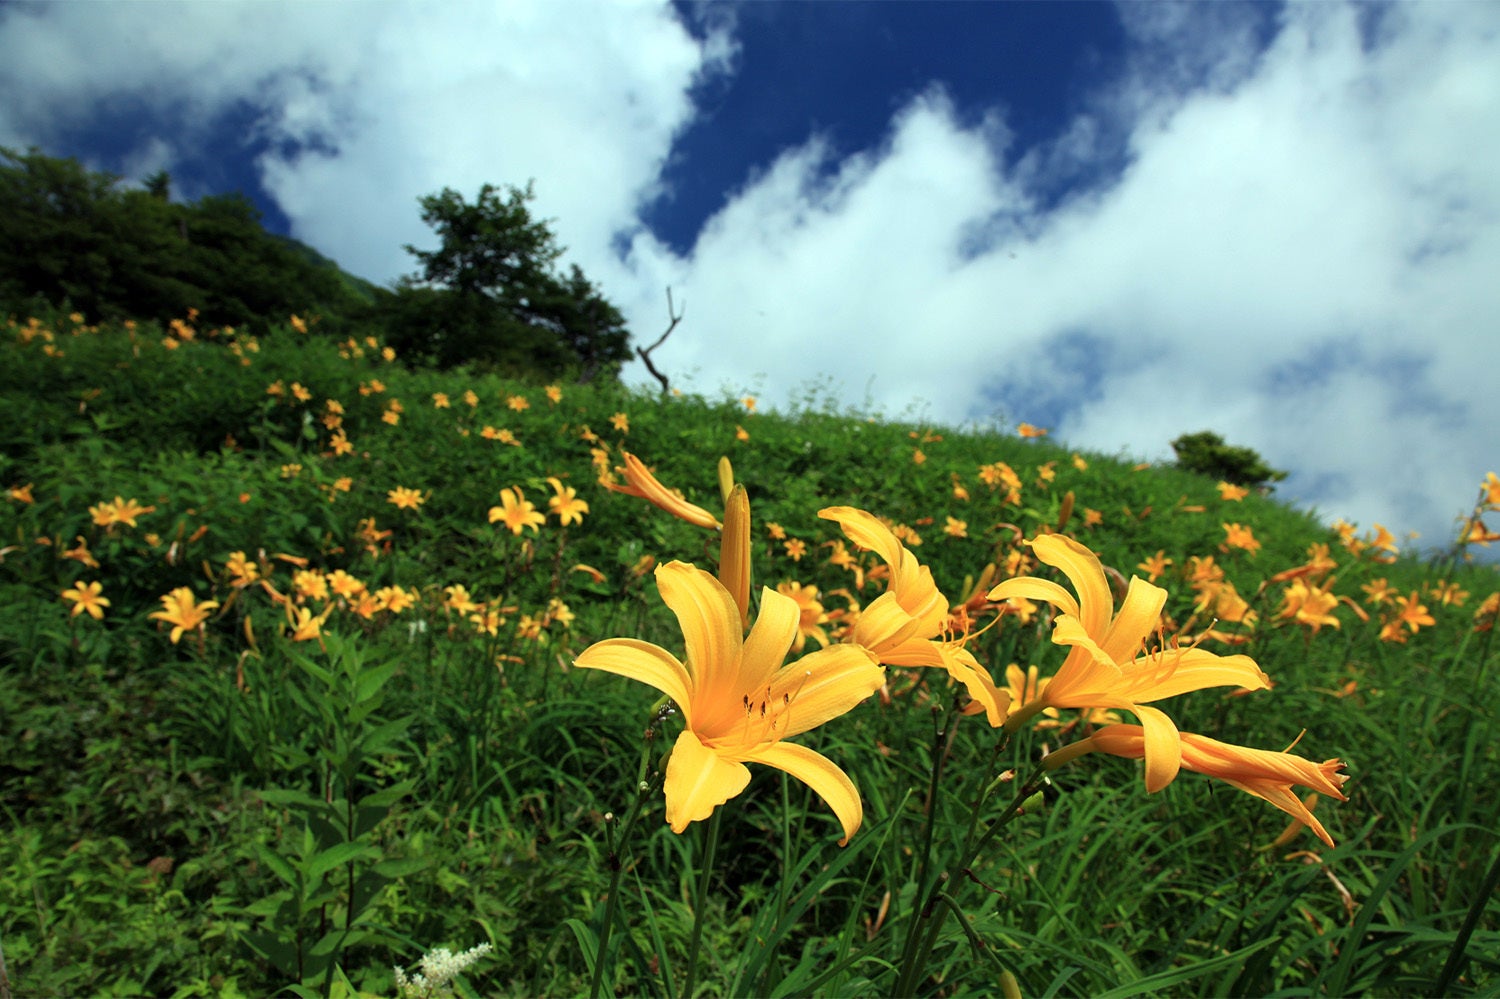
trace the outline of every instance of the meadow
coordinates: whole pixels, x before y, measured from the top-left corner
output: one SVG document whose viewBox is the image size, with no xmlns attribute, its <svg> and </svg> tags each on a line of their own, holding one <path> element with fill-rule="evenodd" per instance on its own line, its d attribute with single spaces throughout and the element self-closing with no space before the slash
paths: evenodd
<svg viewBox="0 0 1500 999">
<path fill-rule="evenodd" d="M 1500 992 L 1500 689 L 1493 678 L 1500 575 L 1468 558 L 1500 522 L 1500 480 L 1481 482 L 1448 557 L 1415 559 L 1378 525 L 1325 524 L 1260 492 L 1124 456 L 1078 453 L 1041 432 L 939 429 L 909 418 L 832 410 L 814 389 L 788 412 L 766 413 L 739 387 L 719 399 L 408 368 L 374 338 L 336 337 L 295 316 L 260 337 L 180 319 L 166 327 L 49 315 L 11 319 L 0 341 L 0 908 L 0 995 L 516 995 L 771 996 L 1494 995 Z M 708 791 L 671 775 L 721 704 L 699 688 L 669 700 L 675 657 L 738 643 L 752 620 L 745 658 L 808 665 L 733 687 L 730 733 L 758 753 L 745 785 L 696 740 Z M 1198 663 L 1206 681 L 1068 697 L 1046 682 L 1102 658 L 1149 672 Z M 1198 737 L 1304 758 L 1321 785 L 1269 777 Z M 1159 713 L 1183 733 L 1183 771 L 1163 774 Z M 737 609 L 740 627 L 702 623 Z"/>
</svg>

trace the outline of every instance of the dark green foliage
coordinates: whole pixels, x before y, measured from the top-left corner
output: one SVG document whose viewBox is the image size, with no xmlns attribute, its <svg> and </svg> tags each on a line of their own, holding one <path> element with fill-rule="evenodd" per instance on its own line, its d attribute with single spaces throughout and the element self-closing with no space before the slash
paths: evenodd
<svg viewBox="0 0 1500 999">
<path fill-rule="evenodd" d="M 547 222 L 533 219 L 526 205 L 534 196 L 531 186 L 510 189 L 504 198 L 494 186 L 485 184 L 472 205 L 451 188 L 421 199 L 423 221 L 434 228 L 441 244 L 430 252 L 407 245 L 422 269 L 402 282 L 393 294 L 381 298 L 370 318 L 400 354 L 445 369 L 467 364 L 481 370 L 532 376 L 541 380 L 613 378 L 630 353 L 623 315 L 597 291 L 576 264 L 563 276 L 553 268 L 563 252 Z"/>
<path fill-rule="evenodd" d="M 371 297 L 374 287 L 346 274 L 299 243 L 267 233 L 253 204 L 240 194 L 210 196 L 188 205 L 170 202 L 170 176 L 161 172 L 149 179 L 144 190 L 121 189 L 118 177 L 88 170 L 75 160 L 48 157 L 34 150 L 24 154 L 0 147 L 0 309 L 33 312 L 37 303 L 77 310 L 90 322 L 131 317 L 166 322 L 196 309 L 203 324 L 261 327 L 291 314 L 316 312 L 328 319 L 351 312 Z"/>
<path fill-rule="evenodd" d="M 1285 479 L 1288 473 L 1271 467 L 1250 447 L 1227 445 L 1221 436 L 1209 430 L 1180 436 L 1170 443 L 1178 457 L 1177 467 L 1240 486 L 1271 488 L 1269 484 Z"/>
</svg>

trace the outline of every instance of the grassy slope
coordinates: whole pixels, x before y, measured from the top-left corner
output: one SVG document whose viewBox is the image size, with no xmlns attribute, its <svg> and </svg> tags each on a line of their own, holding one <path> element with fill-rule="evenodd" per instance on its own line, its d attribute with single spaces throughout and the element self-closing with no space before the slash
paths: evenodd
<svg viewBox="0 0 1500 999">
<path fill-rule="evenodd" d="M 470 978 L 487 990 L 567 994 L 586 988 L 586 969 L 563 919 L 589 919 L 608 880 L 603 812 L 625 810 L 652 692 L 623 680 L 567 670 L 571 656 L 596 639 L 622 635 L 679 643 L 641 559 L 712 561 L 706 533 L 596 485 L 591 447 L 637 452 L 693 500 L 717 509 L 714 463 L 726 453 L 752 496 L 758 585 L 797 579 L 820 587 L 829 610 L 880 592 L 826 561 L 837 531 L 815 514 L 825 504 L 858 505 L 917 531 L 915 551 L 954 600 L 985 565 L 1021 551 L 1014 539 L 1059 523 L 1068 492 L 1077 500 L 1066 527 L 1127 578 L 1154 552 L 1170 557 L 1168 615 L 1180 624 L 1194 617 L 1189 558 L 1212 555 L 1261 618 L 1244 647 L 1278 685 L 1252 697 L 1193 694 L 1170 705 L 1181 728 L 1277 750 L 1308 730 L 1298 752 L 1350 761 L 1351 801 L 1318 808 L 1340 846 L 1331 852 L 1306 835 L 1287 849 L 1262 852 L 1285 818 L 1263 803 L 1191 775 L 1148 798 L 1129 763 L 1087 759 L 1058 773 L 1063 796 L 986 856 L 962 899 L 977 931 L 1028 992 L 1098 993 L 1121 983 L 1191 992 L 1419 992 L 1437 981 L 1495 847 L 1498 713 L 1489 633 L 1474 632 L 1473 609 L 1498 587 L 1494 570 L 1355 555 L 1313 519 L 1260 496 L 1225 502 L 1211 483 L 1169 468 L 1145 468 L 1040 442 L 817 412 L 750 414 L 738 403 L 567 387 L 555 405 L 536 387 L 414 370 L 287 331 L 233 349 L 209 333 L 169 351 L 157 330 L 74 331 L 64 320 L 44 334 L 8 336 L 0 379 L 0 487 L 31 485 L 32 503 L 0 503 L 0 680 L 2 800 L 13 829 L 0 848 L 0 933 L 12 978 L 27 992 L 264 990 L 287 979 L 248 944 L 255 932 L 287 936 L 286 917 L 254 906 L 277 891 L 263 851 L 286 854 L 299 826 L 292 811 L 262 805 L 266 789 L 321 791 L 310 662 L 350 656 L 395 670 L 374 718 L 403 720 L 402 737 L 366 762 L 368 787 L 416 782 L 375 833 L 384 856 L 427 858 L 425 869 L 383 890 L 367 914 L 376 931 L 341 960 L 356 985 L 389 990 L 389 965 L 412 962 L 424 946 L 494 942 L 499 953 Z M 909 902 L 936 706 L 951 698 L 942 680 L 920 675 L 807 738 L 854 774 L 866 803 L 866 830 L 838 852 L 826 809 L 800 786 L 763 771 L 726 813 L 721 917 L 710 931 L 714 988 L 794 991 L 854 944 L 899 938 Z M 692 838 L 661 830 L 653 797 L 624 918 L 634 927 L 617 971 L 627 991 L 660 991 L 647 958 L 682 965 Z M 293 559 L 420 595 L 416 607 L 362 618 L 329 597 L 326 650 L 290 640 L 288 618 L 261 586 L 233 587 L 224 564 L 238 550 L 259 561 L 277 593 L 296 594 Z M 1332 546 L 1338 625 L 1315 633 L 1276 618 L 1284 585 L 1265 581 L 1306 561 L 1313 543 Z M 1383 642 L 1361 586 L 1382 578 L 1404 594 L 1450 579 L 1469 594 L 1462 607 L 1423 596 L 1436 621 L 1401 644 Z M 592 507 L 582 524 L 515 537 L 485 516 L 511 486 L 542 507 L 551 476 L 576 488 Z M 953 746 L 938 824 L 960 828 L 994 738 L 966 721 Z M 972 645 L 998 676 L 1009 662 L 1058 664 L 1044 626 L 1005 622 Z M 148 617 L 180 585 L 221 603 L 202 634 L 173 645 Z M 993 972 L 956 932 L 937 948 L 931 970 L 956 991 L 992 992 Z M 442 605 L 453 584 L 504 612 L 493 636 Z M 155 507 L 133 528 L 96 526 L 88 508 L 118 495 Z M 63 588 L 97 579 L 111 602 L 104 622 L 69 615 Z M 873 958 L 820 985 L 835 994 L 890 987 Z M 774 928 L 788 887 L 810 883 L 821 893 L 798 921 Z M 979 469 L 1004 461 L 1022 480 L 1017 503 L 984 483 Z M 1469 954 L 1497 952 L 1500 912 L 1491 900 Z M 353 454 L 330 454 L 329 399 L 338 401 Z M 1221 550 L 1227 521 L 1251 526 L 1260 551 Z M 1486 957 L 1467 968 L 1474 988 L 1495 988 L 1495 963 Z M 420 510 L 398 510 L 386 496 L 399 486 L 424 492 Z M 808 547 L 798 562 L 767 532 L 771 522 Z M 1057 732 L 1026 733 L 1017 749 L 1036 754 Z M 554 599 L 577 616 L 542 624 Z M 484 437 L 485 426 L 514 433 L 519 447 Z M 884 930 L 875 916 L 886 891 L 895 899 Z M 966 538 L 944 533 L 949 516 L 967 522 Z M 364 520 L 389 537 L 361 541 Z M 1211 958 L 1259 947 L 1222 967 Z"/>
</svg>

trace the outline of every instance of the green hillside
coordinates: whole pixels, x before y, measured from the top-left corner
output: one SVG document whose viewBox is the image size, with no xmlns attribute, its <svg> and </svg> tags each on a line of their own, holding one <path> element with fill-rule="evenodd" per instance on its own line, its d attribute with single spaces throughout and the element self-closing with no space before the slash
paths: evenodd
<svg viewBox="0 0 1500 999">
<path fill-rule="evenodd" d="M 537 383 L 413 366 L 355 328 L 327 335 L 268 320 L 263 335 L 199 320 L 107 322 L 49 313 L 14 316 L 0 342 L 0 802 L 0 945 L 12 995 L 392 995 L 432 948 L 491 947 L 454 982 L 458 995 L 1331 995 L 1494 994 L 1500 987 L 1500 721 L 1494 643 L 1500 581 L 1493 567 L 1403 557 L 1372 525 L 1333 530 L 1269 497 L 1175 468 L 1074 451 L 1053 438 L 956 431 L 854 413 L 757 411 L 753 401 L 639 393 L 614 384 Z M 762 622 L 744 659 L 799 665 L 764 682 L 731 676 L 667 699 L 627 674 L 648 660 L 670 688 L 670 656 L 730 662 L 742 628 L 707 624 L 728 614 Z M 1183 771 L 1151 794 L 1163 756 L 1125 760 L 1162 711 L 1182 733 Z M 736 779 L 733 747 L 828 778 L 814 788 L 762 761 L 706 822 L 686 814 Z M 703 527 L 628 493 L 629 453 L 654 472 L 663 506 L 726 525 Z M 687 732 L 713 732 L 695 791 L 663 768 L 689 766 Z M 847 792 L 800 745 L 852 778 L 863 817 L 845 847 Z M 1218 748 L 1198 737 L 1298 757 L 1311 772 Z M 1500 486 L 1492 477 L 1475 523 L 1497 527 Z M 1095 751 L 1044 773 L 1041 760 L 1068 746 Z M 1288 818 L 1309 806 L 1330 843 Z M 1221 684 L 1265 672 L 1266 690 Z M 1167 592 L 1158 618 L 1146 579 Z M 734 547 L 748 505 L 748 550 Z"/>
</svg>

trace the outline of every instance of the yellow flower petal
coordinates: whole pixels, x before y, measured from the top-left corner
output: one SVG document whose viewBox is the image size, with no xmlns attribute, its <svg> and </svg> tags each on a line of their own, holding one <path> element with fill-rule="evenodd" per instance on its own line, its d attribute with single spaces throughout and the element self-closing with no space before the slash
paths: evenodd
<svg viewBox="0 0 1500 999">
<path fill-rule="evenodd" d="M 1144 738 L 1145 783 L 1148 793 L 1159 791 L 1174 780 L 1181 767 L 1181 745 L 1179 732 L 1172 720 L 1163 712 L 1155 708 L 1138 705 L 1130 708 L 1141 720 Z"/>
<path fill-rule="evenodd" d="M 1065 588 L 1054 582 L 1033 577 L 1016 577 L 1005 581 L 992 588 L 987 595 L 988 601 L 997 602 L 1019 597 L 1049 603 L 1056 607 L 1063 613 L 1078 616 L 1079 608 L 1076 600 Z"/>
<path fill-rule="evenodd" d="M 741 656 L 742 636 L 738 609 L 732 597 L 713 575 L 687 563 L 675 561 L 657 567 L 655 576 L 661 597 L 677 617 L 683 633 L 686 653 L 685 660 L 694 699 L 705 704 L 724 700 L 734 688 Z"/>
<path fill-rule="evenodd" d="M 598 642 L 583 651 L 574 661 L 576 666 L 615 674 L 645 683 L 670 697 L 683 712 L 691 725 L 691 678 L 687 669 L 676 657 L 661 647 L 637 639 L 617 638 Z"/>
<path fill-rule="evenodd" d="M 716 808 L 744 790 L 750 779 L 749 770 L 742 763 L 724 758 L 701 742 L 690 728 L 680 734 L 674 745 L 668 762 L 664 790 L 666 802 L 666 819 L 675 833 L 682 833 L 691 822 L 707 818 Z"/>
<path fill-rule="evenodd" d="M 1081 543 L 1061 535 L 1048 534 L 1036 537 L 1031 543 L 1033 550 L 1041 561 L 1062 570 L 1073 584 L 1078 593 L 1079 618 L 1087 632 L 1092 635 L 1103 634 L 1110 622 L 1113 610 L 1113 601 L 1101 563 L 1095 554 Z"/>
<path fill-rule="evenodd" d="M 875 516 L 865 511 L 846 506 L 827 507 L 818 512 L 818 517 L 835 521 L 850 540 L 861 547 L 875 552 L 881 559 L 894 568 L 900 564 L 902 547 L 891 531 Z"/>
<path fill-rule="evenodd" d="M 1167 597 L 1167 590 L 1133 576 L 1126 597 L 1102 644 L 1103 651 L 1114 661 L 1124 661 L 1139 653 L 1147 637 L 1157 628 Z"/>
<path fill-rule="evenodd" d="M 838 845 L 846 845 L 862 824 L 862 805 L 856 788 L 852 781 L 843 771 L 824 756 L 804 746 L 782 742 L 757 749 L 749 759 L 781 769 L 807 784 L 829 804 L 843 827 L 844 834 Z"/>
<path fill-rule="evenodd" d="M 784 738 L 800 734 L 843 714 L 868 697 L 884 683 L 884 672 L 869 651 L 857 645 L 841 644 L 813 652 L 788 665 L 777 674 L 770 686 L 769 692 L 771 703 L 782 703 L 785 708 L 777 738 Z"/>
</svg>

